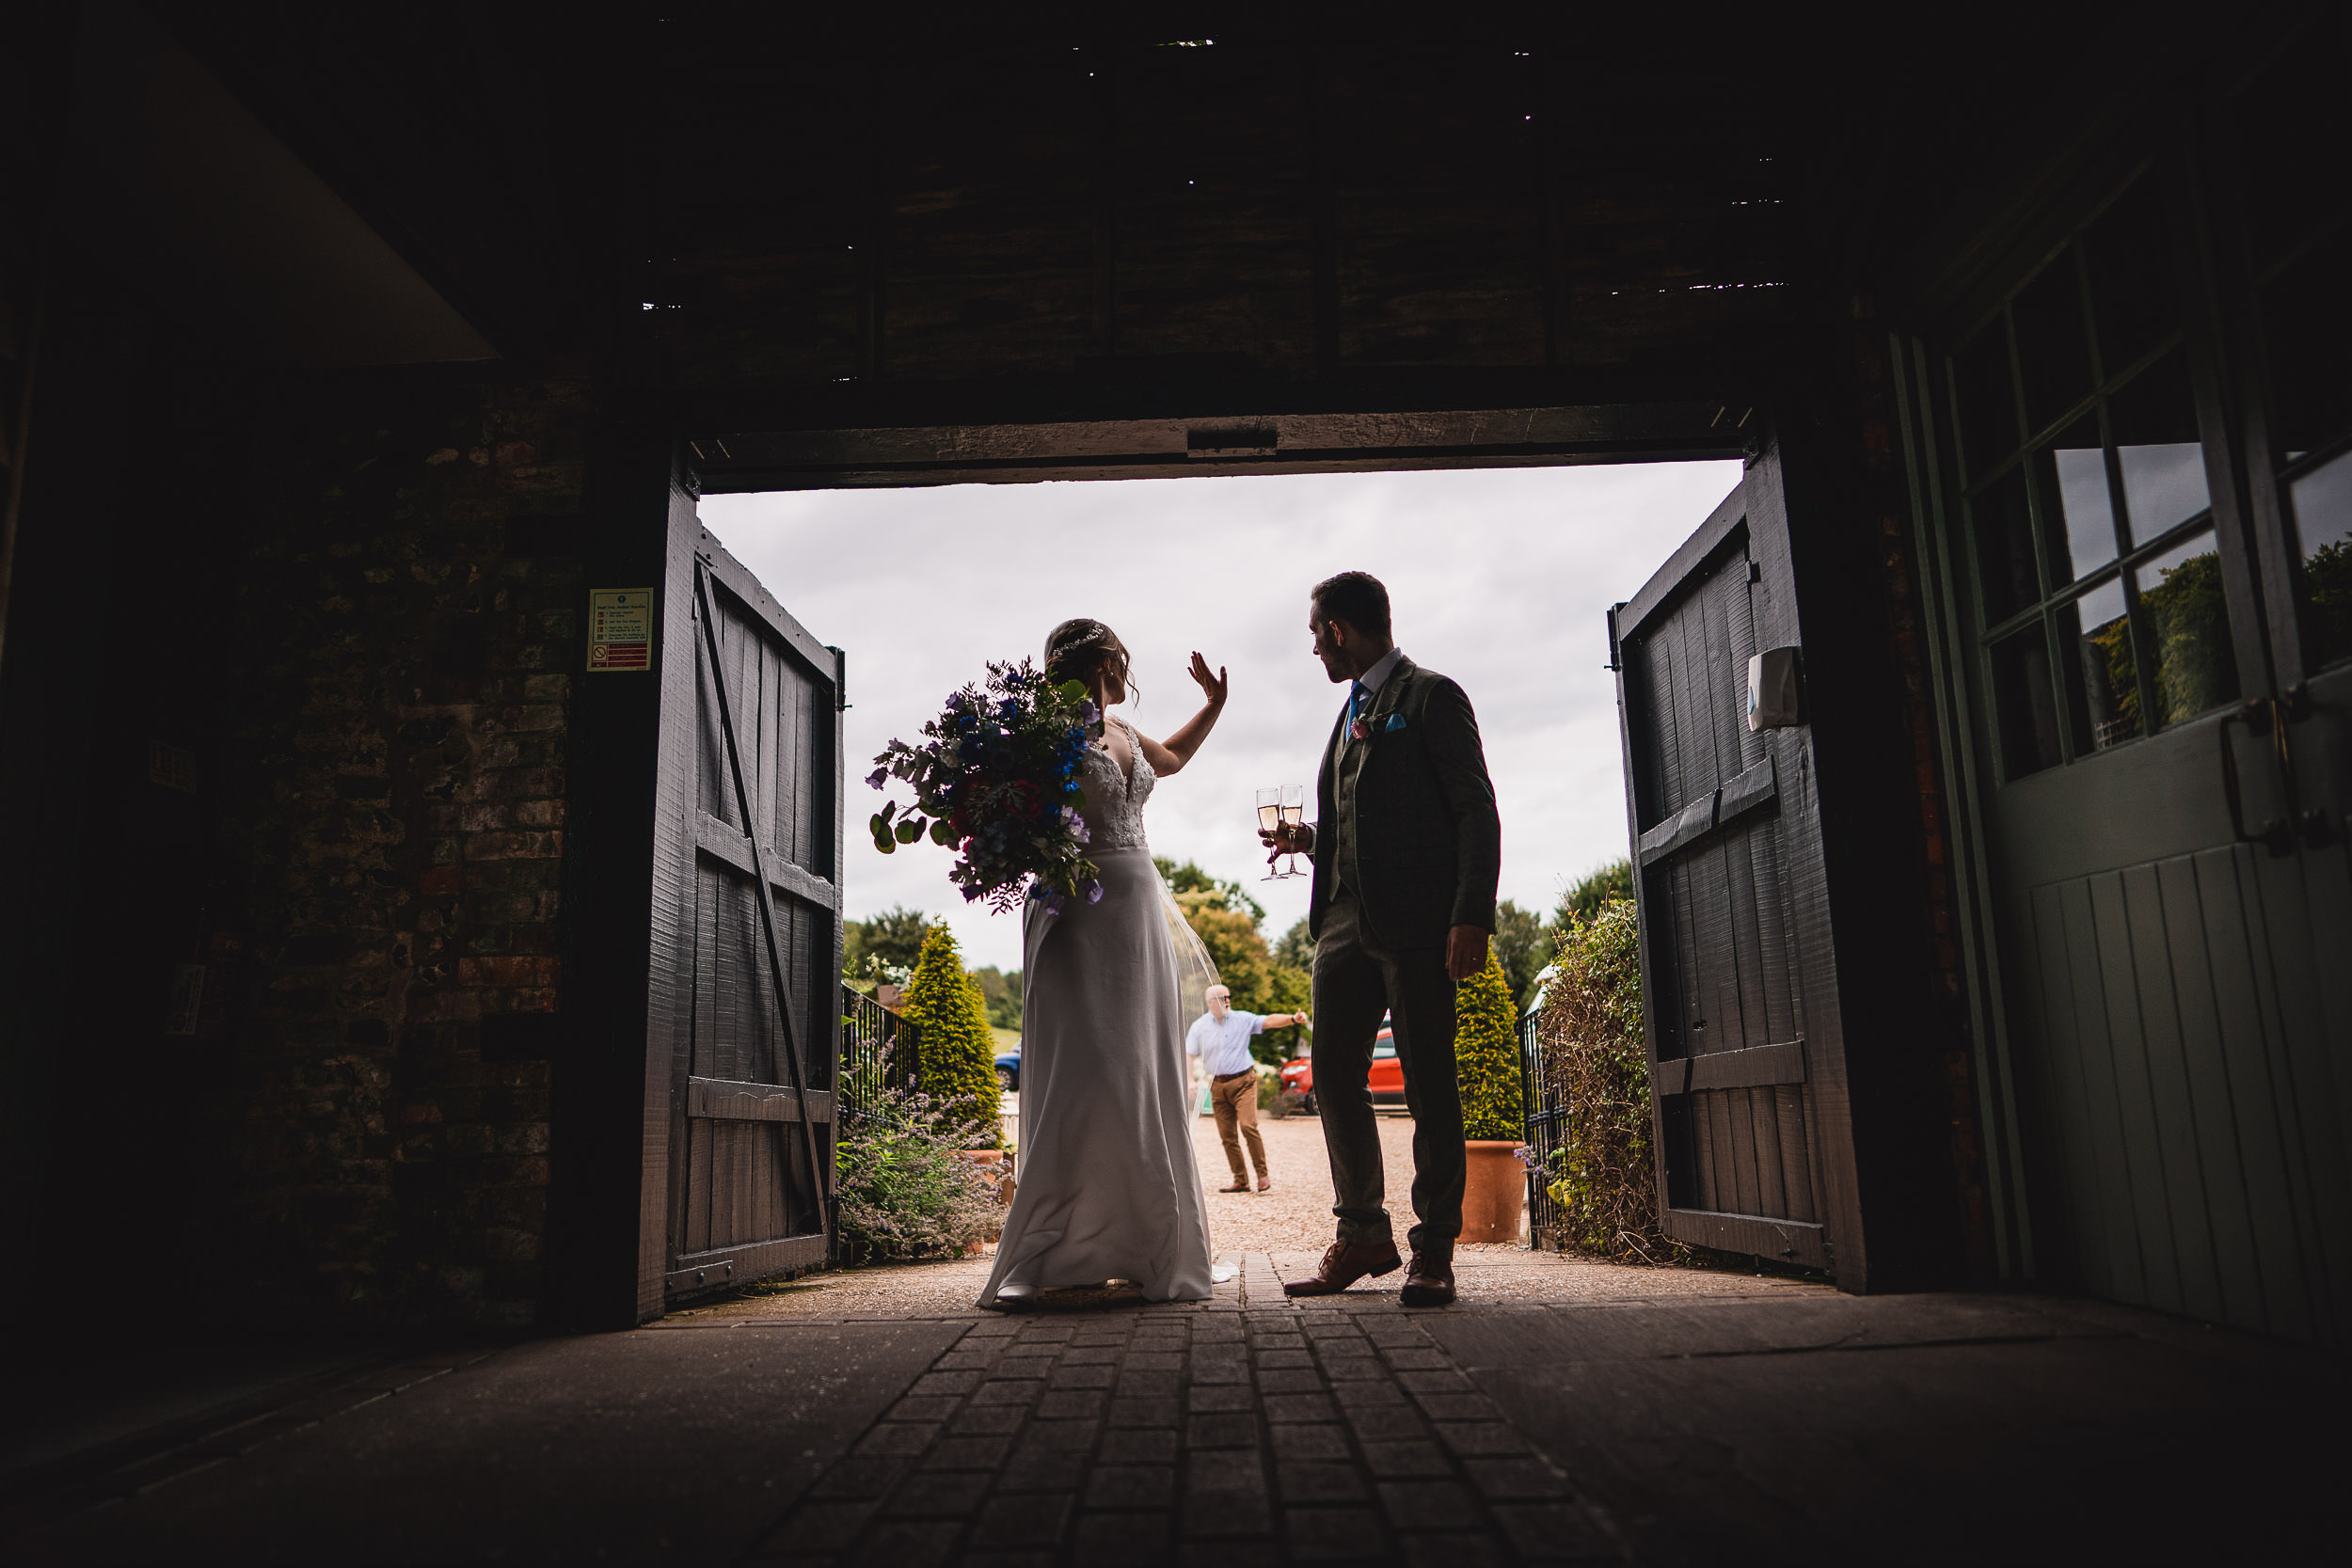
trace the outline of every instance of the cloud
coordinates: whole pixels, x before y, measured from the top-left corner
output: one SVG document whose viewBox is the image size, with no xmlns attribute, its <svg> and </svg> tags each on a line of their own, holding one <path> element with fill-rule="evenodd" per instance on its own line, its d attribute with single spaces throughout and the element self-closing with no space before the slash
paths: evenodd
<svg viewBox="0 0 2352 1568">
<path fill-rule="evenodd" d="M 1252 830 L 1255 786 L 1311 782 L 1343 693 L 1326 682 L 1305 632 L 1307 589 L 1335 570 L 1368 569 L 1391 590 L 1399 644 L 1418 661 L 1459 680 L 1476 706 L 1504 826 L 1502 895 L 1548 911 L 1565 880 L 1626 851 L 1627 830 L 1613 679 L 1606 669 L 1605 609 L 1632 594 L 1740 479 L 1736 463 L 827 490 L 706 498 L 702 520 L 818 640 L 847 648 L 850 840 L 844 897 L 852 919 L 898 903 L 949 916 L 971 963 L 1020 964 L 1019 918 L 969 910 L 944 879 L 949 852 L 925 843 L 882 858 L 855 829 L 881 800 L 861 783 L 871 757 L 892 736 L 913 736 L 949 689 L 977 675 L 985 658 L 1036 656 L 1056 622 L 1081 613 L 1109 622 L 1132 648 L 1142 698 L 1127 711 L 1144 732 L 1164 736 L 1200 705 L 1184 667 L 1194 648 L 1231 673 L 1232 702 L 1200 757 L 1157 790 L 1146 820 L 1155 851 L 1247 880 L 1276 936 L 1306 911 L 1308 880 L 1264 882 Z"/>
</svg>

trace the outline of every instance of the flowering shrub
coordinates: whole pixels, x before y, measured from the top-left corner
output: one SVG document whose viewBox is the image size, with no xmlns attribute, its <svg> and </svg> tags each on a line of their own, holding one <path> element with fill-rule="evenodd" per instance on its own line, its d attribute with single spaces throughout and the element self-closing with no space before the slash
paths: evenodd
<svg viewBox="0 0 2352 1568">
<path fill-rule="evenodd" d="M 1084 800 L 1077 770 L 1102 715 L 1075 680 L 1054 684 L 1025 658 L 1017 664 L 989 662 L 986 681 L 949 693 L 941 716 L 924 724 L 919 746 L 894 738 L 880 755 L 867 784 L 879 791 L 892 776 L 913 786 L 915 804 L 901 815 L 894 799 L 869 820 L 875 847 L 883 854 L 926 836 L 961 853 L 948 877 L 969 901 L 984 900 L 999 911 L 1012 909 L 1025 897 L 1042 898 L 1057 913 L 1065 897 L 1101 898 L 1097 868 L 1083 853 L 1089 832 L 1077 809 Z"/>
<path fill-rule="evenodd" d="M 891 1087 L 866 1099 L 845 1117 L 835 1157 L 839 1229 L 847 1260 L 961 1256 L 1002 1228 L 1002 1212 L 993 1168 L 978 1164 L 958 1153 L 993 1136 L 925 1094 Z"/>
</svg>

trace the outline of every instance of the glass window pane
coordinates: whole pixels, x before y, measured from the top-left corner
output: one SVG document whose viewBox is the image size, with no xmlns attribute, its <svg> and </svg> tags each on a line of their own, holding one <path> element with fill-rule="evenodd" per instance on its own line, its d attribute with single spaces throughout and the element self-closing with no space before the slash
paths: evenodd
<svg viewBox="0 0 2352 1568">
<path fill-rule="evenodd" d="M 2076 727 L 2084 750 L 2102 750 L 2142 734 L 2132 640 L 2121 578 L 2113 578 L 2057 612 L 2060 635 L 2073 647 L 2073 688 L 2079 692 Z"/>
<path fill-rule="evenodd" d="M 2288 498 L 2293 518 L 2304 597 L 2303 632 L 2306 665 L 2314 670 L 2352 655 L 2352 452 L 2347 452 L 2299 477 L 2290 484 Z"/>
<path fill-rule="evenodd" d="M 2095 418 L 2079 420 L 2048 447 L 2036 451 L 2033 462 L 2046 531 L 2051 541 L 2054 582 L 2072 582 L 2113 562 L 2119 554 L 2104 452 Z"/>
<path fill-rule="evenodd" d="M 1997 467 L 2019 444 L 2005 321 L 1998 316 L 1958 352 L 1953 360 L 1962 436 L 1968 473 L 1979 477 Z"/>
<path fill-rule="evenodd" d="M 2091 226 L 2086 241 L 2092 303 L 2104 373 L 2112 378 L 2148 352 L 2178 325 L 2178 304 L 2169 238 L 2156 178 L 2152 174 L 2137 182 Z"/>
<path fill-rule="evenodd" d="M 2042 598 L 2042 592 L 2035 565 L 2031 528 L 2026 506 L 2023 470 L 2013 470 L 1971 501 L 1970 510 L 1974 524 L 1984 626 L 1995 626 Z"/>
<path fill-rule="evenodd" d="M 2269 373 L 2268 419 L 2273 445 L 2280 454 L 2299 454 L 2323 448 L 2352 428 L 2352 377 L 2346 374 L 2347 354 L 2352 352 L 2352 293 L 2345 282 L 2352 275 L 2352 231 L 2344 231 L 2314 248 L 2264 289 L 2261 301 L 2265 357 Z"/>
<path fill-rule="evenodd" d="M 2157 723 L 2173 724 L 2237 698 L 2239 687 L 2214 536 L 2207 532 L 2136 568 L 2134 576 L 2150 646 L 2150 685 L 2158 707 Z"/>
<path fill-rule="evenodd" d="M 2109 400 L 2110 427 L 2118 451 L 2129 537 L 2142 543 L 2205 510 L 2210 501 L 2185 355 L 2176 349 Z"/>
<path fill-rule="evenodd" d="M 2057 765 L 2061 760 L 2058 719 L 2044 629 L 2039 622 L 1994 645 L 1991 656 L 1997 734 L 1999 737 L 2001 768 L 2006 779 L 2014 780 Z"/>
<path fill-rule="evenodd" d="M 2091 380 L 2088 341 L 2072 249 L 2053 261 L 2011 305 L 2028 433 L 2042 429 L 2090 391 Z"/>
</svg>

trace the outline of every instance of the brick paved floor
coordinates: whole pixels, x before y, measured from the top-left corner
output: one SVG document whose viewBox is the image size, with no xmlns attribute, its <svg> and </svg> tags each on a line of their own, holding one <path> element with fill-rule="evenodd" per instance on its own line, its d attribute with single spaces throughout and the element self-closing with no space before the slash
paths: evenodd
<svg viewBox="0 0 2352 1568">
<path fill-rule="evenodd" d="M 1292 1304 L 1279 1295 L 1280 1259 L 1251 1251 L 1211 1303 L 1152 1306 L 1096 1293 L 1016 1317 L 906 1314 L 856 1320 L 682 1314 L 628 1333 L 530 1341 L 392 1387 L 374 1372 L 276 1413 L 245 1412 L 209 1432 L 0 1523 L 0 1558 L 30 1563 L 406 1564 L 551 1562 L 1228 1565 L 1622 1561 L 1682 1568 L 1728 1562 L 2312 1561 L 2338 1533 L 2344 1364 L 2318 1353 L 2100 1303 L 1993 1294 L 1852 1298 L 1794 1282 L 1718 1277 L 1713 1293 L 1546 1299 L 1475 1295 L 1454 1308 L 1408 1313 L 1386 1291 Z"/>
<path fill-rule="evenodd" d="M 2090 1301 L 1986 1294 L 1848 1298 L 1814 1282 L 1694 1270 L 1620 1268 L 1504 1246 L 1463 1248 L 1457 1307 L 1408 1313 L 1391 1276 L 1335 1298 L 1291 1302 L 1280 1284 L 1312 1269 L 1328 1215 L 1317 1123 L 1270 1124 L 1277 1195 L 1210 1195 L 1212 1233 L 1227 1275 L 1208 1303 L 1146 1305 L 1129 1291 L 1057 1292 L 1018 1318 L 973 1308 L 990 1259 L 817 1276 L 782 1294 L 684 1309 L 633 1332 L 547 1340 L 345 1377 L 278 1410 L 224 1409 L 72 1469 L 0 1487 L 0 1558 L 30 1562 L 313 1564 L 326 1549 L 348 1568 L 422 1562 L 649 1562 L 1273 1568 L 1276 1564 L 1628 1561 L 1678 1568 L 1722 1563 L 2305 1560 L 2336 1533 L 2344 1363 L 2312 1351 Z"/>
<path fill-rule="evenodd" d="M 977 1320 L 825 1474 L 753 1554 L 753 1561 L 1148 1565 L 1183 1559 L 1229 1564 L 1377 1560 L 1440 1563 L 1616 1559 L 1623 1554 L 1607 1523 L 1464 1376 L 1416 1319 L 1381 1295 L 1308 1307 L 1283 1299 L 1272 1259 L 1253 1252 L 1215 1303 L 1189 1307 L 1122 1306 Z"/>
</svg>

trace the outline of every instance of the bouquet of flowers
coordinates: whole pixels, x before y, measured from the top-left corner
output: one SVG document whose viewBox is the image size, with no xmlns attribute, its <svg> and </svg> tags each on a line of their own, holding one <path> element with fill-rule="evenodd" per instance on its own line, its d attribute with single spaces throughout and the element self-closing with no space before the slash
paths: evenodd
<svg viewBox="0 0 2352 1568">
<path fill-rule="evenodd" d="M 1101 898 L 1097 868 L 1083 853 L 1089 832 L 1077 809 L 1084 800 L 1077 770 L 1102 716 L 1078 681 L 1053 682 L 1026 658 L 1016 664 L 990 661 L 986 681 L 949 693 L 941 716 L 924 724 L 920 745 L 894 738 L 880 755 L 867 784 L 879 791 L 892 776 L 913 786 L 915 804 L 904 812 L 891 800 L 869 821 L 876 849 L 885 854 L 923 837 L 961 851 L 949 875 L 967 901 L 986 900 L 997 911 L 1009 911 L 1026 898 L 1041 898 L 1057 912 L 1066 897 Z"/>
</svg>

